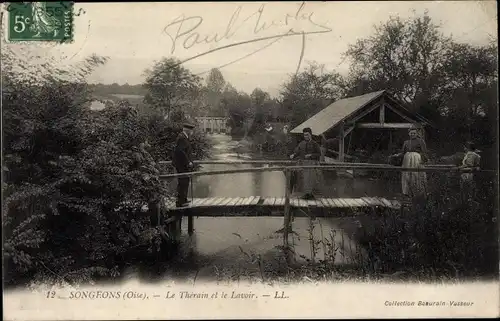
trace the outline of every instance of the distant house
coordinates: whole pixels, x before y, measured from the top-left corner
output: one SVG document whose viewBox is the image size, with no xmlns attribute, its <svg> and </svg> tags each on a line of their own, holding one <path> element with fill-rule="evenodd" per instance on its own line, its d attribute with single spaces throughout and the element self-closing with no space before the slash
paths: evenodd
<svg viewBox="0 0 500 321">
<path fill-rule="evenodd" d="M 90 102 L 90 106 L 89 106 L 91 110 L 95 110 L 97 111 L 101 110 L 105 108 L 105 102 L 98 100 L 94 100 Z"/>
<path fill-rule="evenodd" d="M 428 120 L 421 116 L 411 112 L 400 102 L 386 91 L 382 90 L 358 96 L 342 99 L 334 102 L 301 124 L 291 130 L 291 134 L 301 134 L 303 129 L 307 127 L 312 129 L 313 135 L 320 136 L 331 143 L 338 139 L 338 160 L 344 161 L 346 154 L 356 149 L 373 153 L 383 150 L 390 150 L 398 147 L 407 136 L 407 129 L 414 127 L 419 128 L 422 135 L 425 135 L 424 127 L 432 126 Z"/>
</svg>

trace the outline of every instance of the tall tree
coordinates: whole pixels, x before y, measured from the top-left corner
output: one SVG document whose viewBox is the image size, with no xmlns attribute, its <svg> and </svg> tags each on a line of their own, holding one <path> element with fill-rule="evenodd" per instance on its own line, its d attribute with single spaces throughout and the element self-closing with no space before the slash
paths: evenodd
<svg viewBox="0 0 500 321">
<path fill-rule="evenodd" d="M 206 82 L 207 87 L 210 91 L 221 94 L 224 89 L 226 84 L 226 83 L 224 78 L 220 70 L 216 68 L 213 68 L 209 73 Z"/>
<path fill-rule="evenodd" d="M 221 102 L 226 83 L 222 74 L 219 69 L 213 68 L 209 73 L 206 80 L 206 86 L 203 90 L 203 96 L 206 102 L 207 109 L 204 114 L 212 116 L 224 116 L 228 113 Z"/>
<path fill-rule="evenodd" d="M 405 102 L 414 112 L 418 112 L 438 125 L 447 138 L 440 139 L 456 151 L 457 144 L 467 139 L 473 139 L 491 144 L 492 131 L 486 132 L 484 128 L 489 118 L 496 118 L 496 88 L 497 76 L 497 47 L 495 43 L 488 46 L 475 47 L 468 44 L 461 44 L 442 34 L 439 25 L 436 25 L 426 13 L 421 16 L 415 16 L 405 20 L 394 18 L 377 26 L 373 35 L 350 46 L 345 55 L 352 62 L 348 81 L 348 95 L 357 95 L 372 91 L 385 89 L 391 91 L 396 97 Z M 491 124 L 486 127 L 493 128 Z"/>
<path fill-rule="evenodd" d="M 151 105 L 162 113 L 162 115 L 170 119 L 172 115 L 180 114 L 184 114 L 186 110 L 192 114 L 192 104 L 199 92 L 200 82 L 200 78 L 192 73 L 186 68 L 181 65 L 179 60 L 172 58 L 165 58 L 155 63 L 153 67 L 145 71 L 146 80 L 143 85 L 148 91 L 144 99 L 145 102 Z"/>
<path fill-rule="evenodd" d="M 496 45 L 478 47 L 467 44 L 452 43 L 442 70 L 444 81 L 438 93 L 442 106 L 440 110 L 443 115 L 454 122 L 453 126 L 458 130 L 462 130 L 463 134 L 462 139 L 470 139 L 483 140 L 487 136 L 483 128 L 474 136 L 473 132 L 479 130 L 473 128 L 475 123 L 481 122 L 485 119 L 496 119 L 497 109 L 497 68 L 498 62 Z M 475 127 L 484 127 L 478 124 Z"/>
<path fill-rule="evenodd" d="M 313 62 L 310 62 L 304 71 L 291 77 L 289 81 L 284 84 L 280 93 L 282 106 L 287 112 L 287 118 L 293 125 L 297 125 L 316 113 L 326 106 L 330 102 L 343 96 L 345 89 L 345 85 L 342 76 L 335 71 L 330 72 L 326 71 L 324 65 L 320 65 Z"/>
<path fill-rule="evenodd" d="M 359 87 L 361 79 L 362 90 L 366 92 L 384 89 L 388 89 L 401 100 L 410 104 L 415 111 L 428 108 L 427 115 L 435 113 L 436 106 L 433 94 L 438 89 L 442 82 L 442 69 L 444 58 L 448 52 L 451 39 L 440 32 L 438 25 L 434 24 L 426 12 L 423 16 L 414 17 L 404 20 L 398 17 L 376 26 L 375 32 L 372 36 L 365 39 L 358 40 L 355 44 L 350 46 L 345 55 L 351 61 L 350 74 L 351 87 Z"/>
</svg>

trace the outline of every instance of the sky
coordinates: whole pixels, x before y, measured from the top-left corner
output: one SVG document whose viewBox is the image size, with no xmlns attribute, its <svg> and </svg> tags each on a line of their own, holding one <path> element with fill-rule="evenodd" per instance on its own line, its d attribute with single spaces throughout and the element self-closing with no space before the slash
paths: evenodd
<svg viewBox="0 0 500 321">
<path fill-rule="evenodd" d="M 391 16 L 408 17 L 427 11 L 434 21 L 441 24 L 443 34 L 454 36 L 457 41 L 475 44 L 484 44 L 497 33 L 496 18 L 497 14 L 495 1 L 364 1 L 360 2 L 308 2 L 301 7 L 302 2 L 266 3 L 247 2 L 193 3 L 75 3 L 75 11 L 80 13 L 74 21 L 75 35 L 74 43 L 58 46 L 57 50 L 65 55 L 67 60 L 77 61 L 93 53 L 111 58 L 107 64 L 94 72 L 89 78 L 90 82 L 139 84 L 144 80 L 144 70 L 163 57 L 175 57 L 183 60 L 222 47 L 259 38 L 282 35 L 292 28 L 296 35 L 237 45 L 204 55 L 183 63 L 193 72 L 199 74 L 234 61 L 238 61 L 220 69 L 226 79 L 239 90 L 250 92 L 258 86 L 276 96 L 282 83 L 297 70 L 300 60 L 302 69 L 308 61 L 315 61 L 345 74 L 350 63 L 342 59 L 342 53 L 346 51 L 349 45 L 372 34 L 374 25 L 387 21 Z M 212 39 L 217 33 L 218 41 L 203 42 L 204 39 Z M 301 31 L 322 33 L 308 34 L 303 37 Z"/>
</svg>

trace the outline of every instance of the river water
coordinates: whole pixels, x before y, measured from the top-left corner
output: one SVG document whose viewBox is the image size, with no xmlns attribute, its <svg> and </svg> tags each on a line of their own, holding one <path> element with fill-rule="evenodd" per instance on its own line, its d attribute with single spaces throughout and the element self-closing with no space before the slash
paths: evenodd
<svg viewBox="0 0 500 321">
<path fill-rule="evenodd" d="M 191 237 L 187 236 L 187 219 L 182 222 L 183 237 L 181 251 L 183 255 L 189 252 L 189 261 L 195 265 L 182 265 L 183 275 L 189 274 L 189 270 L 196 269 L 197 277 L 215 279 L 222 275 L 241 275 L 262 274 L 263 265 L 267 271 L 282 268 L 283 258 L 277 247 L 283 244 L 282 233 L 277 232 L 283 228 L 283 217 L 194 217 L 194 233 Z M 288 237 L 293 245 L 296 261 L 319 260 L 334 257 L 333 264 L 356 265 L 366 257 L 366 252 L 354 241 L 353 234 L 360 230 L 361 224 L 358 218 L 351 217 L 341 218 L 319 218 L 312 220 L 306 217 L 296 217 L 293 222 L 293 233 Z M 259 172 L 204 176 L 195 178 L 192 183 L 193 197 L 238 197 L 257 196 L 284 197 L 285 178 L 283 172 Z M 336 197 L 390 196 L 391 192 L 383 183 L 366 179 L 335 178 L 325 179 L 321 194 Z M 211 135 L 213 160 L 227 160 L 258 159 L 263 157 L 249 152 L 237 151 L 240 144 L 227 135 Z M 217 164 L 203 165 L 202 171 L 253 167 L 248 164 L 222 165 Z"/>
</svg>

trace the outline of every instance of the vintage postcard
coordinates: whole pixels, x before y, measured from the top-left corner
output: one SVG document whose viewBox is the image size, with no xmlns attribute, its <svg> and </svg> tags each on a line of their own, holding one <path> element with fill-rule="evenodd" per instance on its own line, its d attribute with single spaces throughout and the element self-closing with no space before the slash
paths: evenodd
<svg viewBox="0 0 500 321">
<path fill-rule="evenodd" d="M 356 318 L 499 317 L 498 166 L 498 62 L 497 9 L 495 1 L 184 2 L 90 2 L 52 1 L 3 3 L 1 14 L 2 206 L 4 309 L 5 320 L 42 320 Z"/>
</svg>

